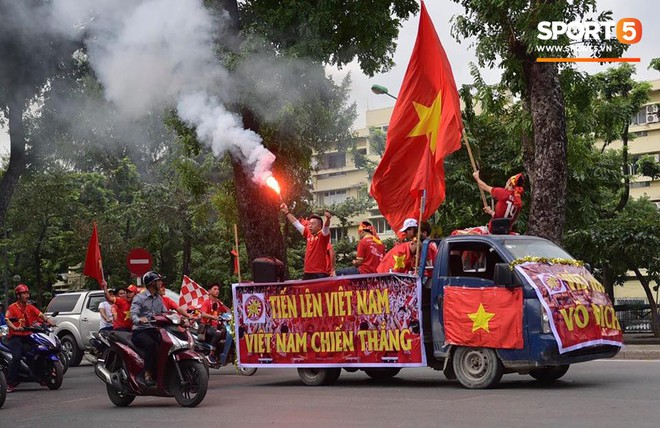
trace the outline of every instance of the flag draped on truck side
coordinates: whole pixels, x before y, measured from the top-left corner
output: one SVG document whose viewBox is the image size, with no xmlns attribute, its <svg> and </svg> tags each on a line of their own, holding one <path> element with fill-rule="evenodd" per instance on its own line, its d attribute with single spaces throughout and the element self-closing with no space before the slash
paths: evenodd
<svg viewBox="0 0 660 428">
<path fill-rule="evenodd" d="M 394 230 L 400 230 L 406 217 L 419 218 L 423 194 L 426 194 L 424 208 L 420 218 L 425 221 L 434 213 L 445 199 L 444 158 L 459 148 L 463 129 L 459 98 L 450 64 L 423 1 L 417 38 L 393 113 L 388 128 L 385 152 L 374 174 L 371 187 L 371 194 L 377 202 L 380 211 Z"/>
</svg>

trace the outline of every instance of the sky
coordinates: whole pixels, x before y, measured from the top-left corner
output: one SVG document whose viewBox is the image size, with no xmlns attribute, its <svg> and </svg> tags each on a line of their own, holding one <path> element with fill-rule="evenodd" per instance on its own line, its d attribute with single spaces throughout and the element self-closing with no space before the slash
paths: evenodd
<svg viewBox="0 0 660 428">
<path fill-rule="evenodd" d="M 329 73 L 339 80 L 349 72 L 352 80 L 351 101 L 356 102 L 358 117 L 353 128 L 358 129 L 365 127 L 365 110 L 390 107 L 394 105 L 394 100 L 384 95 L 373 94 L 369 88 L 374 84 L 384 85 L 394 96 L 398 93 L 415 40 L 419 18 L 416 16 L 404 23 L 397 41 L 397 49 L 394 56 L 395 66 L 391 71 L 370 78 L 361 72 L 357 63 L 352 63 L 340 70 L 329 68 Z M 641 80 L 660 79 L 660 73 L 647 69 L 649 61 L 655 57 L 660 57 L 660 48 L 657 43 L 660 38 L 660 24 L 657 12 L 657 2 L 653 0 L 600 0 L 598 4 L 599 10 L 612 10 L 614 20 L 628 17 L 639 18 L 643 27 L 643 35 L 641 41 L 630 48 L 625 56 L 640 57 L 642 61 L 637 64 L 637 78 Z M 451 35 L 451 18 L 463 12 L 462 6 L 448 0 L 427 0 L 426 5 L 437 32 L 452 65 L 454 75 L 457 86 L 473 82 L 469 72 L 470 61 L 476 63 L 475 51 L 468 40 L 459 44 Z M 501 73 L 499 69 L 480 69 L 481 73 L 488 84 L 497 82 Z M 9 139 L 5 129 L 0 129 L 0 155 L 7 154 L 9 146 Z M 582 70 L 594 73 L 605 70 L 607 66 L 595 64 L 580 66 Z"/>
</svg>

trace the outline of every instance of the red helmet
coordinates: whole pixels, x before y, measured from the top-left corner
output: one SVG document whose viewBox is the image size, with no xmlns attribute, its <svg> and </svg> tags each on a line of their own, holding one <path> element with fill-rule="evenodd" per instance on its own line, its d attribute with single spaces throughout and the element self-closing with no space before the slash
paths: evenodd
<svg viewBox="0 0 660 428">
<path fill-rule="evenodd" d="M 14 290 L 16 295 L 27 292 L 29 293 L 29 289 L 27 285 L 23 284 L 18 284 L 20 285 L 16 286 L 15 290 Z"/>
</svg>

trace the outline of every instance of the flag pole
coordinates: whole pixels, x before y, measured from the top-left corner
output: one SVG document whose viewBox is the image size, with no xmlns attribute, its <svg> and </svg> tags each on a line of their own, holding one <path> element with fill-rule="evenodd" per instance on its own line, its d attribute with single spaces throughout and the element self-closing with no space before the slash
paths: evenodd
<svg viewBox="0 0 660 428">
<path fill-rule="evenodd" d="M 241 272 L 240 267 L 239 246 L 237 225 L 238 224 L 234 224 L 234 230 L 235 246 L 236 250 L 237 266 L 238 267 L 237 272 L 238 278 L 238 282 L 241 283 Z"/>
<path fill-rule="evenodd" d="M 418 221 L 417 234 L 415 262 L 414 268 L 417 273 L 418 265 L 419 267 L 421 240 L 421 227 L 422 217 L 425 209 L 426 195 L 426 189 L 424 189 L 422 195 L 420 203 L 420 213 Z"/>
<path fill-rule="evenodd" d="M 474 172 L 478 171 L 471 149 L 471 147 L 468 140 L 464 129 L 462 135 L 467 150 L 473 171 Z M 483 190 L 484 189 L 479 188 L 480 193 L 484 207 L 488 207 L 488 205 L 485 194 Z"/>
</svg>

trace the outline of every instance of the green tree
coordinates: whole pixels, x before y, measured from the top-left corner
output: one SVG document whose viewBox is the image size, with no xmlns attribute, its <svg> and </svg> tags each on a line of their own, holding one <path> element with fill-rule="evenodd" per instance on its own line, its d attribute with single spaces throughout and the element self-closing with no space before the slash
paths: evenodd
<svg viewBox="0 0 660 428">
<path fill-rule="evenodd" d="M 561 244 L 564 229 L 567 174 L 567 144 L 566 119 L 563 93 L 559 80 L 559 70 L 555 64 L 537 62 L 539 43 L 536 27 L 540 20 L 570 22 L 595 12 L 595 1 L 585 0 L 571 2 L 534 0 L 526 1 L 502 2 L 498 0 L 453 0 L 465 8 L 466 14 L 456 17 L 454 24 L 455 39 L 460 40 L 476 37 L 476 51 L 479 65 L 491 67 L 497 65 L 503 69 L 502 82 L 514 96 L 521 96 L 524 108 L 531 118 L 532 130 L 530 134 L 522 133 L 522 159 L 531 182 L 532 191 L 528 227 L 529 234 L 545 237 Z M 621 52 L 621 46 L 616 43 L 609 43 L 608 47 L 616 54 Z M 565 37 L 553 42 L 568 48 L 570 40 Z M 597 55 L 605 46 L 594 45 Z M 610 19 L 609 14 L 602 14 L 598 20 Z"/>
</svg>

